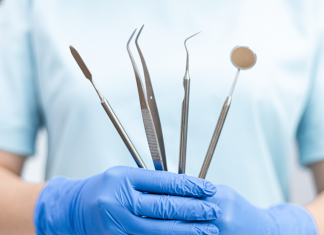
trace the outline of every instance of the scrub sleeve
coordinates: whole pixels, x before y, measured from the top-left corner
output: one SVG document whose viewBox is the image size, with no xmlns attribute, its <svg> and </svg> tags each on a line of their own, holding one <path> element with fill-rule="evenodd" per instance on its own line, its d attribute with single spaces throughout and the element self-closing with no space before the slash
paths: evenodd
<svg viewBox="0 0 324 235">
<path fill-rule="evenodd" d="M 306 104 L 304 111 L 297 133 L 297 137 L 299 149 L 300 157 L 300 163 L 305 166 L 324 160 L 324 29 L 318 38 L 318 45 L 315 50 L 314 62 L 311 76 L 313 81 L 309 90 L 309 98 Z"/>
<path fill-rule="evenodd" d="M 37 132 L 41 122 L 39 105 L 37 97 L 37 80 L 35 72 L 32 54 L 31 31 L 31 22 L 30 13 L 31 1 L 27 0 L 3 0 L 0 5 L 0 149 L 6 151 L 25 156 L 29 156 L 34 154 L 34 148 Z"/>
</svg>

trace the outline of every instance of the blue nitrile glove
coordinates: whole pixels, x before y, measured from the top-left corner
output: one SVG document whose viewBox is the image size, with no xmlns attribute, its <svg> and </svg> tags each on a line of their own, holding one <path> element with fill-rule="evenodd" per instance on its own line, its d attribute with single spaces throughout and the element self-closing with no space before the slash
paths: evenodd
<svg viewBox="0 0 324 235">
<path fill-rule="evenodd" d="M 220 235 L 298 235 L 317 235 L 317 228 L 313 219 L 307 210 L 300 206 L 289 204 L 283 204 L 272 207 L 268 209 L 261 209 L 252 205 L 234 190 L 227 186 L 221 185 L 217 185 L 217 193 L 212 197 L 207 198 L 206 201 L 216 203 L 222 211 L 222 216 L 219 218 L 214 220 L 213 223 L 218 227 Z"/>
<path fill-rule="evenodd" d="M 49 181 L 40 194 L 36 204 L 34 219 L 37 235 L 44 234 L 48 235 L 55 234 L 101 235 L 110 234 L 154 235 L 179 234 L 184 235 L 207 234 L 219 234 L 216 226 L 206 221 L 217 218 L 221 213 L 220 209 L 214 204 L 197 198 L 210 197 L 216 193 L 216 187 L 210 182 L 193 177 L 160 171 L 154 171 L 121 166 L 111 168 L 104 173 L 85 179 L 72 180 L 64 178 L 55 178 Z"/>
</svg>

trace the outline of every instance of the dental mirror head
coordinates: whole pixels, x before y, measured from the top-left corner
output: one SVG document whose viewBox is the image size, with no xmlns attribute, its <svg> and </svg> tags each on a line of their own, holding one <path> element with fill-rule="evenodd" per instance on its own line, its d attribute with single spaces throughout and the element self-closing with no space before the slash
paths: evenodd
<svg viewBox="0 0 324 235">
<path fill-rule="evenodd" d="M 257 59 L 256 55 L 249 47 L 245 46 L 237 46 L 233 48 L 231 52 L 231 61 L 234 66 L 238 69 L 229 95 L 229 97 L 231 97 L 233 93 L 235 85 L 237 81 L 240 71 L 241 70 L 246 70 L 252 68 L 255 64 Z"/>
<path fill-rule="evenodd" d="M 251 68 L 255 65 L 257 58 L 256 54 L 248 47 L 246 46 L 235 46 L 231 52 L 231 61 L 233 65 L 237 68 L 241 70 L 246 70 Z"/>
</svg>

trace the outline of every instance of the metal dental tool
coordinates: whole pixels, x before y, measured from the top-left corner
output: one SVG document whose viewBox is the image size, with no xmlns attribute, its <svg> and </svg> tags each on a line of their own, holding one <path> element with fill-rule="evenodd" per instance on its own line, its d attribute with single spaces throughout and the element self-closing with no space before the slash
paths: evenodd
<svg viewBox="0 0 324 235">
<path fill-rule="evenodd" d="M 142 168 L 147 169 L 143 161 L 138 153 L 135 148 L 127 134 L 123 128 L 117 117 L 113 111 L 107 100 L 103 97 L 97 88 L 92 79 L 92 76 L 90 72 L 79 54 L 76 50 L 76 49 L 71 46 L 70 45 L 70 49 L 73 56 L 82 71 L 87 79 L 91 82 L 97 93 L 101 101 L 101 103 L 104 109 L 105 110 L 116 129 L 119 134 L 130 152 L 136 163 L 138 167 Z"/>
<path fill-rule="evenodd" d="M 140 56 L 144 72 L 145 79 L 147 92 L 145 97 L 145 90 L 137 67 L 134 59 L 130 50 L 129 45 L 136 31 L 136 28 L 131 36 L 127 44 L 127 49 L 134 71 L 139 95 L 140 103 L 146 136 L 148 141 L 150 152 L 152 157 L 155 170 L 162 170 L 167 171 L 167 165 L 161 125 L 157 107 L 153 90 L 148 70 L 143 56 L 138 44 L 138 39 L 144 26 L 143 25 L 138 34 L 136 40 L 136 46 Z"/>
<path fill-rule="evenodd" d="M 189 70 L 189 53 L 187 48 L 186 43 L 189 39 L 195 36 L 201 32 L 199 32 L 189 37 L 184 41 L 184 45 L 186 50 L 187 55 L 186 66 L 186 70 L 185 75 L 183 80 L 184 92 L 185 92 L 184 97 L 182 104 L 181 128 L 180 144 L 179 165 L 178 173 L 181 174 L 185 174 L 186 160 L 187 139 L 188 127 L 188 122 L 189 102 L 190 83 Z"/>
<path fill-rule="evenodd" d="M 228 111 L 230 107 L 233 91 L 239 75 L 240 70 L 246 70 L 252 68 L 255 64 L 257 59 L 256 55 L 249 47 L 243 46 L 236 46 L 231 52 L 231 61 L 236 68 L 238 69 L 229 95 L 225 101 L 221 113 L 219 117 L 218 122 L 208 149 L 203 165 L 200 172 L 199 177 L 205 179 L 206 175 L 212 159 L 215 149 L 225 121 Z"/>
</svg>

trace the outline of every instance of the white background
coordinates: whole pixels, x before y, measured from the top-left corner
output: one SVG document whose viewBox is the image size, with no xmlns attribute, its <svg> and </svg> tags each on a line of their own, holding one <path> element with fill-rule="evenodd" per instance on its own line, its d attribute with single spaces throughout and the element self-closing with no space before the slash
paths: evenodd
<svg viewBox="0 0 324 235">
<path fill-rule="evenodd" d="M 293 161 L 291 180 L 291 186 L 290 190 L 291 192 L 291 196 L 290 201 L 296 203 L 305 204 L 311 201 L 315 196 L 316 192 L 311 172 L 307 169 L 303 168 L 299 166 L 297 158 L 297 154 L 294 154 Z M 37 148 L 36 155 L 28 159 L 23 170 L 23 178 L 30 182 L 39 182 L 43 181 L 45 173 L 46 158 L 47 146 L 46 132 L 41 130 L 37 143 Z"/>
</svg>

